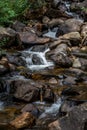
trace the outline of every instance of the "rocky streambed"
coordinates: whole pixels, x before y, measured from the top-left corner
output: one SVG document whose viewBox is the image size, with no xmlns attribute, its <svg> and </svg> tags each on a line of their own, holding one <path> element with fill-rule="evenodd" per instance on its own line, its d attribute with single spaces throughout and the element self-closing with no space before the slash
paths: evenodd
<svg viewBox="0 0 87 130">
<path fill-rule="evenodd" d="M 87 21 L 86 23 L 87 17 L 87 10 L 80 7 L 86 8 L 86 0 L 81 1 L 75 0 L 71 1 L 59 0 L 55 0 L 53 1 L 48 1 L 48 5 L 51 7 L 47 10 L 46 8 L 41 11 L 39 9 L 39 15 L 35 16 L 35 12 L 27 12 L 27 19 L 31 18 L 33 20 L 29 20 L 29 23 L 26 25 L 18 21 L 14 22 L 14 24 L 9 28 L 0 27 L 0 43 L 6 42 L 7 43 L 5 47 L 6 49 L 0 51 L 0 130 L 14 130 L 18 129 L 29 130 L 73 130 L 73 129 L 80 130 L 87 130 Z M 36 20 L 39 17 L 40 15 L 40 19 Z M 38 13 L 37 9 L 36 11 L 37 15 Z"/>
</svg>

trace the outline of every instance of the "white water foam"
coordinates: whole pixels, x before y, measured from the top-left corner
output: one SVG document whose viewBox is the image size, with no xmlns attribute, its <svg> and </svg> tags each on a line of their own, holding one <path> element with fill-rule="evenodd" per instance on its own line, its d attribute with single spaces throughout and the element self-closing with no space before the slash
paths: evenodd
<svg viewBox="0 0 87 130">
<path fill-rule="evenodd" d="M 53 62 L 47 60 L 45 56 L 45 55 L 49 50 L 49 48 L 47 49 L 43 52 L 39 52 L 31 51 L 31 49 L 24 51 L 23 52 L 24 56 L 21 57 L 26 61 L 27 67 L 28 68 L 32 70 L 37 70 L 46 68 L 54 65 Z M 35 54 L 38 58 L 40 62 L 40 64 L 38 63 L 39 64 L 34 64 L 33 61 L 33 57 Z"/>
<path fill-rule="evenodd" d="M 45 110 L 43 114 L 40 114 L 42 115 L 38 118 L 41 119 L 47 116 L 47 115 L 51 115 L 56 116 L 56 115 L 58 112 L 62 102 L 60 98 L 53 104 L 52 105 L 51 107 L 45 107 Z"/>
</svg>

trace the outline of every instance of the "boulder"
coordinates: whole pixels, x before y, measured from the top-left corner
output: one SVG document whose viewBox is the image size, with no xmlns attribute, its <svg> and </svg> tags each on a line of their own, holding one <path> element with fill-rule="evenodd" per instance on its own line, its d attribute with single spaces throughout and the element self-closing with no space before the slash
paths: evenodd
<svg viewBox="0 0 87 130">
<path fill-rule="evenodd" d="M 15 118 L 14 120 L 10 122 L 11 125 L 17 129 L 27 128 L 28 126 L 28 128 L 33 126 L 35 122 L 35 118 L 34 117 L 31 113 L 27 112 L 24 112 L 24 113 Z"/>
<path fill-rule="evenodd" d="M 58 32 L 59 30 L 63 32 L 63 34 L 66 34 L 72 32 L 79 32 L 80 31 L 80 27 L 82 24 L 82 22 L 81 21 L 74 18 L 70 19 L 69 19 L 64 22 L 59 26 L 59 28 Z"/>
<path fill-rule="evenodd" d="M 59 37 L 59 38 L 65 40 L 63 39 L 68 40 L 69 40 L 72 46 L 77 46 L 81 44 L 82 39 L 79 32 L 72 32 L 68 33 L 64 35 Z"/>
<path fill-rule="evenodd" d="M 86 130 L 87 126 L 87 103 L 85 103 L 79 106 L 77 106 L 70 110 L 68 114 L 65 116 L 59 119 L 54 122 L 53 121 L 50 125 L 49 123 L 49 130 L 75 130 L 73 129 L 80 130 Z"/>
<path fill-rule="evenodd" d="M 11 95 L 13 92 L 14 97 L 19 100 L 21 100 L 25 102 L 30 102 L 34 101 L 39 100 L 40 96 L 39 95 L 39 90 L 37 86 L 35 85 L 37 84 L 33 84 L 28 80 L 14 80 L 13 82 L 12 80 L 10 87 L 11 85 L 10 90 Z"/>
<path fill-rule="evenodd" d="M 27 112 L 29 112 L 33 115 L 37 117 L 39 116 L 39 111 L 37 107 L 32 104 L 28 104 L 24 106 L 21 111 L 22 113 Z"/>
<path fill-rule="evenodd" d="M 24 32 L 19 32 L 17 35 L 17 39 L 20 45 L 24 45 L 25 47 L 28 46 L 39 45 L 42 44 L 40 45 L 45 44 L 49 42 L 50 42 L 50 38 L 44 38 L 46 37 L 42 38 L 38 37 L 35 33 L 31 32 L 26 32 L 28 31 Z"/>
</svg>

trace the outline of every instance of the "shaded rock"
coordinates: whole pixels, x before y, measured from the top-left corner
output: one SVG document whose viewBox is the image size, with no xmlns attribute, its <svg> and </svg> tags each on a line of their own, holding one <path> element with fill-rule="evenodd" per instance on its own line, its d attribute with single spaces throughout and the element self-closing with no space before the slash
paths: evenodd
<svg viewBox="0 0 87 130">
<path fill-rule="evenodd" d="M 37 84 L 33 84 L 28 80 L 14 80 L 16 81 L 12 81 L 11 84 L 10 93 L 14 93 L 13 94 L 15 98 L 26 102 L 30 102 L 34 101 L 39 100 L 39 90 L 36 85 Z"/>
<path fill-rule="evenodd" d="M 81 27 L 81 35 L 83 39 L 82 38 L 82 43 L 83 45 L 87 45 L 87 23 L 85 22 Z"/>
<path fill-rule="evenodd" d="M 34 125 L 35 121 L 35 119 L 33 115 L 28 112 L 26 112 L 20 115 L 12 121 L 10 123 L 11 125 L 18 129 L 23 128 L 32 127 Z"/>
<path fill-rule="evenodd" d="M 73 19 L 69 19 L 64 22 L 59 26 L 59 30 L 63 32 L 63 34 L 66 34 L 72 32 L 79 32 L 80 31 L 80 27 L 82 24 L 82 22 L 76 19 L 72 18 Z"/>
<path fill-rule="evenodd" d="M 32 104 L 28 104 L 24 106 L 21 111 L 22 113 L 27 112 L 29 112 L 33 115 L 37 117 L 39 116 L 39 112 L 38 108 L 37 108 Z"/>
</svg>

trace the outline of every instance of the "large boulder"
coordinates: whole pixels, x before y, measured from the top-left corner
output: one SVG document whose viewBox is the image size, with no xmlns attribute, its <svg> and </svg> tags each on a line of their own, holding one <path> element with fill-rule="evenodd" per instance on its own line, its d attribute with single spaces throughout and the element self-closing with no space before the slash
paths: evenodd
<svg viewBox="0 0 87 130">
<path fill-rule="evenodd" d="M 69 19 L 62 23 L 59 27 L 59 29 L 57 33 L 59 32 L 59 30 L 63 32 L 63 34 L 66 34 L 72 32 L 79 32 L 80 31 L 80 27 L 82 23 L 81 21 L 74 18 L 70 19 Z M 57 34 L 57 36 L 58 36 L 58 35 Z"/>
<path fill-rule="evenodd" d="M 87 126 L 87 103 L 85 103 L 79 106 L 77 106 L 70 110 L 70 111 L 67 115 L 63 117 L 58 120 L 56 120 L 56 121 L 51 123 L 50 125 L 49 123 L 49 130 L 75 130 L 73 129 L 80 130 L 86 130 Z"/>
<path fill-rule="evenodd" d="M 14 97 L 19 100 L 25 101 L 26 102 L 30 102 L 34 101 L 39 100 L 39 90 L 37 86 L 35 85 L 37 84 L 33 84 L 28 80 L 15 80 L 11 82 L 10 93 L 12 94 L 13 92 Z"/>
<path fill-rule="evenodd" d="M 17 35 L 17 39 L 20 45 L 29 46 L 38 45 L 42 44 L 40 45 L 45 44 L 49 42 L 50 42 L 50 38 L 47 38 L 43 37 L 45 38 L 38 37 L 35 33 L 26 31 L 27 32 L 19 32 Z"/>
</svg>

